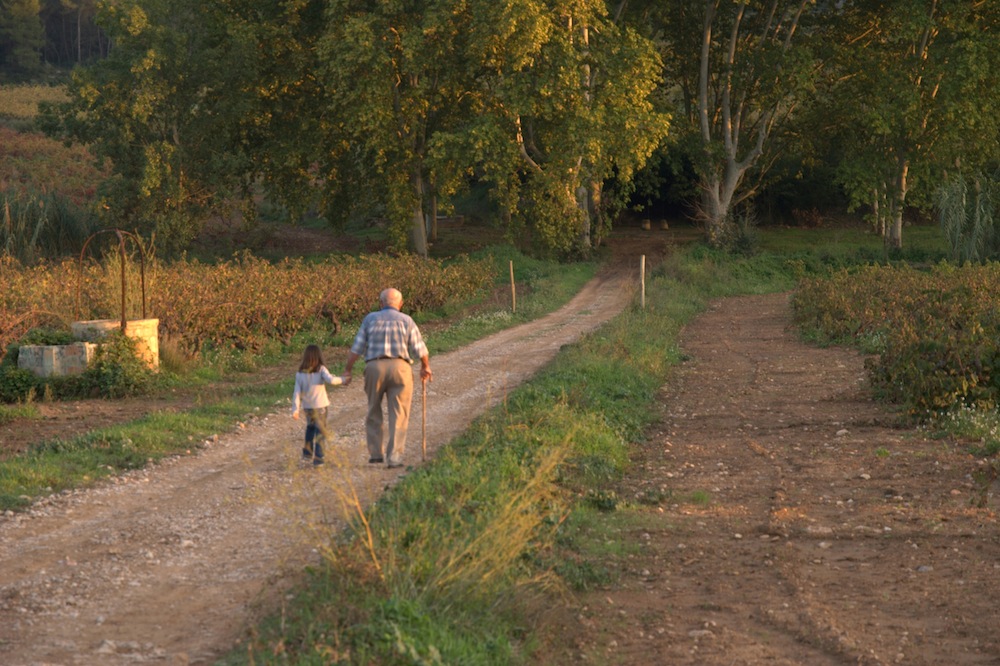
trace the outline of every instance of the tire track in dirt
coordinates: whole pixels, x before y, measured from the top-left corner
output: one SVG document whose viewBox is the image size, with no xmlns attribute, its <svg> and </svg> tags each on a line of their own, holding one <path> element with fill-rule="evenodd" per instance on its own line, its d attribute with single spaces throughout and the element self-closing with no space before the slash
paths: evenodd
<svg viewBox="0 0 1000 666">
<path fill-rule="evenodd" d="M 331 390 L 330 425 L 336 436 L 323 469 L 296 468 L 303 427 L 281 404 L 276 414 L 253 418 L 192 452 L 85 490 L 69 492 L 41 501 L 25 514 L 0 516 L 0 662 L 6 666 L 162 663 L 204 665 L 230 648 L 257 617 L 276 608 L 304 565 L 317 561 L 323 541 L 343 523 L 339 499 L 352 488 L 365 506 L 399 478 L 400 472 L 368 464 L 363 433 L 364 398 L 360 380 L 348 387 Z M 428 456 L 466 428 L 472 420 L 551 360 L 560 348 L 612 318 L 631 300 L 635 282 L 616 272 L 591 281 L 568 305 L 542 319 L 504 331 L 451 353 L 431 358 L 435 379 L 428 387 Z M 414 400 L 406 462 L 415 466 L 421 459 L 419 394 Z"/>
</svg>

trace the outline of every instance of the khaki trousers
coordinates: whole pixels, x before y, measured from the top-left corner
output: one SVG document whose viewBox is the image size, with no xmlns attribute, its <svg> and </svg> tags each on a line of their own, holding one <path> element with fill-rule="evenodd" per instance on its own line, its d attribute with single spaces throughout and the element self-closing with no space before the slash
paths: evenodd
<svg viewBox="0 0 1000 666">
<path fill-rule="evenodd" d="M 368 411 L 366 419 L 366 437 L 370 458 L 384 458 L 388 464 L 400 464 L 405 449 L 413 387 L 413 370 L 409 363 L 401 359 L 377 359 L 366 362 L 364 373 L 364 387 L 368 400 Z M 383 456 L 383 413 L 382 402 L 385 396 L 388 427 L 388 437 Z"/>
</svg>

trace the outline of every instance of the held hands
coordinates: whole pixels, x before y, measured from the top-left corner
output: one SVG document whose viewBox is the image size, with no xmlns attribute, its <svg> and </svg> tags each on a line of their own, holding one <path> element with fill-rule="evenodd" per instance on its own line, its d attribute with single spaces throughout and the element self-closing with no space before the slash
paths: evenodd
<svg viewBox="0 0 1000 666">
<path fill-rule="evenodd" d="M 350 373 L 349 372 L 340 376 L 343 387 L 349 385 L 351 382 L 352 377 Z"/>
<path fill-rule="evenodd" d="M 299 416 L 299 409 L 298 411 L 297 409 L 293 411 L 292 416 L 293 419 L 298 420 Z"/>
</svg>

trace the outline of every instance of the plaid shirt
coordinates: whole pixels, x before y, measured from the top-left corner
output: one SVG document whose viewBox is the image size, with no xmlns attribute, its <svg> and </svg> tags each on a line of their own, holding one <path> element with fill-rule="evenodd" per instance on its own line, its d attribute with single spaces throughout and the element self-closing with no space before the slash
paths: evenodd
<svg viewBox="0 0 1000 666">
<path fill-rule="evenodd" d="M 351 352 L 365 358 L 366 362 L 381 358 L 399 358 L 411 363 L 416 359 L 421 358 L 428 353 L 419 329 L 411 317 L 391 307 L 386 307 L 378 311 L 369 313 L 363 320 L 351 348 Z"/>
</svg>

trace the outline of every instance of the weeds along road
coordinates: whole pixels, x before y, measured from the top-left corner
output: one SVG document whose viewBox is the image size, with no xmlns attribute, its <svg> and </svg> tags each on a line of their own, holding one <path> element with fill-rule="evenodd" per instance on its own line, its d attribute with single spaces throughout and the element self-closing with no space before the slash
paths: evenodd
<svg viewBox="0 0 1000 666">
<path fill-rule="evenodd" d="M 330 425 L 337 438 L 328 449 L 326 467 L 317 469 L 298 467 L 304 422 L 292 420 L 284 404 L 277 413 L 256 419 L 209 441 L 199 450 L 117 478 L 90 489 L 66 493 L 41 501 L 25 514 L 0 516 L 0 663 L 6 666 L 100 664 L 206 664 L 228 651 L 257 617 L 276 608 L 305 565 L 319 560 L 321 546 L 343 523 L 343 500 L 367 505 L 406 472 L 368 464 L 363 431 L 365 403 L 361 380 L 348 387 L 331 389 Z M 465 429 L 473 419 L 552 359 L 561 346 L 574 341 L 619 313 L 635 293 L 635 279 L 616 274 L 593 279 L 565 308 L 538 320 L 500 333 L 453 352 L 431 358 L 435 380 L 427 386 L 427 458 Z M 420 394 L 415 396 L 406 461 L 413 466 L 421 463 Z"/>
</svg>

